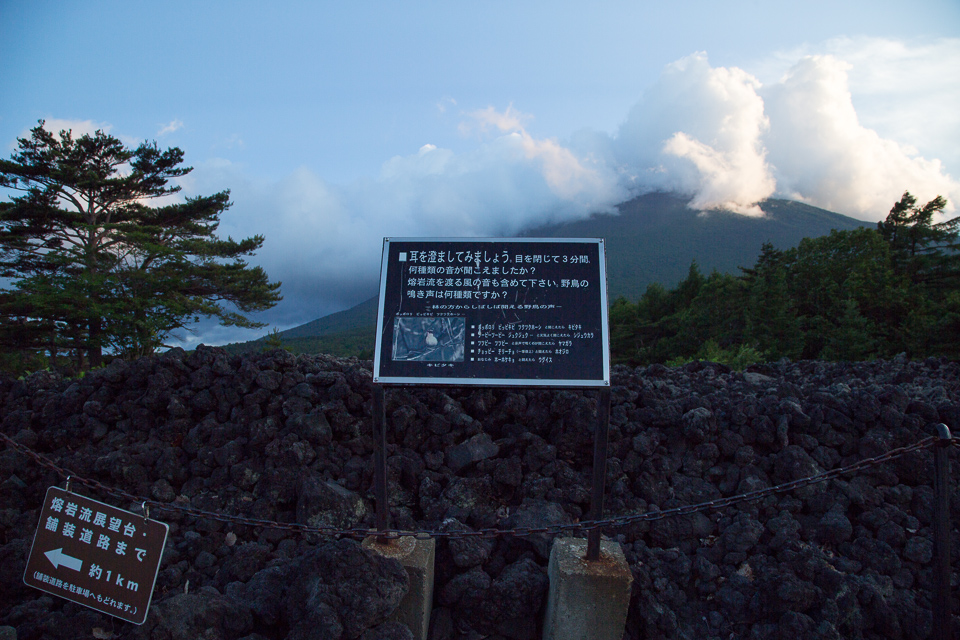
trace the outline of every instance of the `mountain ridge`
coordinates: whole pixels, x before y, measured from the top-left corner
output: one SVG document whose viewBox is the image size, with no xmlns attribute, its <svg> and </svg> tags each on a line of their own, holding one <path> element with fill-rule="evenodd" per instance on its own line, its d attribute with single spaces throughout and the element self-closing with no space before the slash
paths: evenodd
<svg viewBox="0 0 960 640">
<path fill-rule="evenodd" d="M 771 199 L 758 203 L 765 216 L 752 217 L 721 210 L 701 212 L 690 208 L 688 198 L 671 193 L 655 192 L 642 195 L 618 205 L 616 214 L 593 214 L 586 219 L 542 225 L 525 230 L 517 237 L 536 238 L 575 237 L 604 238 L 609 301 L 624 297 L 637 300 L 650 284 L 658 283 L 669 289 L 684 278 L 694 261 L 703 272 L 717 271 L 731 273 L 754 264 L 765 242 L 783 250 L 795 246 L 804 238 L 826 235 L 833 229 L 846 230 L 873 224 L 792 200 Z M 334 355 L 372 354 L 379 296 L 375 295 L 355 306 L 278 333 L 284 345 L 299 353 L 330 353 Z M 224 346 L 236 353 L 264 348 L 267 337 L 249 342 Z"/>
<path fill-rule="evenodd" d="M 759 203 L 765 217 L 751 217 L 722 210 L 698 211 L 688 208 L 689 200 L 670 193 L 657 192 L 647 194 L 618 205 L 618 214 L 595 214 L 586 219 L 538 227 L 524 233 L 524 237 L 603 237 L 605 241 L 609 301 L 622 296 L 635 301 L 643 294 L 648 285 L 656 282 L 669 289 L 685 277 L 693 260 L 705 273 L 714 270 L 731 273 L 754 264 L 764 243 L 768 242 L 780 250 L 796 246 L 803 238 L 827 235 L 831 229 L 846 230 L 871 224 L 844 215 L 790 200 L 770 199 Z"/>
</svg>

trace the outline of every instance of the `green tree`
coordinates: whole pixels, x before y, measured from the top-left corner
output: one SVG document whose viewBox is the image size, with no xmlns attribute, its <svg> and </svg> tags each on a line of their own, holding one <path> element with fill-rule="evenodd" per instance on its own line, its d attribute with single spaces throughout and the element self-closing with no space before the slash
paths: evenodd
<svg viewBox="0 0 960 640">
<path fill-rule="evenodd" d="M 711 339 L 705 342 L 693 357 L 679 357 L 668 360 L 666 364 L 672 367 L 681 366 L 694 361 L 705 361 L 714 362 L 728 366 L 734 370 L 741 371 L 751 365 L 765 360 L 765 355 L 754 347 L 742 344 L 731 346 L 725 349 L 719 346 L 715 340 Z"/>
<path fill-rule="evenodd" d="M 836 358 L 844 354 L 845 359 L 862 359 L 868 355 L 864 347 L 843 349 L 838 346 L 845 343 L 865 345 L 872 341 L 861 332 L 870 333 L 885 349 L 894 353 L 902 349 L 896 329 L 904 314 L 907 291 L 906 284 L 894 271 L 889 247 L 875 230 L 862 228 L 848 231 L 833 231 L 827 236 L 803 239 L 798 247 L 785 252 L 791 298 L 795 301 L 804 337 L 803 358 Z M 823 353 L 829 345 L 833 345 L 830 352 Z"/>
<path fill-rule="evenodd" d="M 679 328 L 677 333 L 675 350 L 685 356 L 700 353 L 705 343 L 712 342 L 714 346 L 723 349 L 742 342 L 744 338 L 745 320 L 746 287 L 741 279 L 729 274 L 722 274 L 714 270 L 700 285 L 695 296 L 679 314 Z"/>
<path fill-rule="evenodd" d="M 765 243 L 753 268 L 742 268 L 742 279 L 747 292 L 744 307 L 745 340 L 755 344 L 760 351 L 768 354 L 795 359 L 801 356 L 804 341 L 796 302 L 789 287 L 789 271 L 785 252 L 774 248 L 772 244 Z"/>
<path fill-rule="evenodd" d="M 960 276 L 960 217 L 934 223 L 934 217 L 942 213 L 948 203 L 942 196 L 938 196 L 921 207 L 917 205 L 917 198 L 906 191 L 900 200 L 891 209 L 886 219 L 878 224 L 878 229 L 883 238 L 889 243 L 897 270 L 908 277 L 916 284 L 935 287 L 942 292 L 946 282 L 955 287 Z"/>
<path fill-rule="evenodd" d="M 611 336 L 611 356 L 614 362 L 618 364 L 635 361 L 637 353 L 641 346 L 637 339 L 637 325 L 638 319 L 637 306 L 621 295 L 611 305 L 608 316 Z"/>
<path fill-rule="evenodd" d="M 656 362 L 663 362 L 678 355 L 692 355 L 696 350 L 684 349 L 681 344 L 687 337 L 680 334 L 687 310 L 708 282 L 694 261 L 689 268 L 687 277 L 669 292 L 659 283 L 650 284 L 635 306 L 624 299 L 617 300 L 611 310 L 611 340 L 614 352 L 613 362 L 636 364 Z"/>
<path fill-rule="evenodd" d="M 0 205 L 0 274 L 15 283 L 0 299 L 0 319 L 9 331 L 54 356 L 58 349 L 72 349 L 81 365 L 85 354 L 89 366 L 99 366 L 104 350 L 131 357 L 149 354 L 163 345 L 170 334 L 202 316 L 216 317 L 223 324 L 250 327 L 262 326 L 242 314 L 268 309 L 281 299 L 278 282 L 271 283 L 262 268 L 249 266 L 243 259 L 263 246 L 262 235 L 236 241 L 216 236 L 220 215 L 231 205 L 226 191 L 177 203 L 150 205 L 181 190 L 170 182 L 192 171 L 182 165 L 183 153 L 179 148 L 160 150 L 155 143 L 143 143 L 134 150 L 101 131 L 74 137 L 71 131 L 47 132 L 41 121 L 28 138 L 21 138 L 10 160 L 0 160 L 0 186 L 21 194 Z M 16 331 L 17 323 L 32 330 Z"/>
<path fill-rule="evenodd" d="M 960 293 L 960 216 L 936 222 L 934 218 L 941 217 L 948 202 L 940 195 L 920 207 L 912 194 L 905 192 L 900 201 L 893 206 L 886 219 L 878 224 L 879 233 L 889 244 L 893 260 L 894 269 L 912 284 L 907 305 L 909 309 L 902 331 L 905 348 L 911 355 L 945 355 L 960 358 L 960 332 L 957 319 L 957 304 Z"/>
</svg>

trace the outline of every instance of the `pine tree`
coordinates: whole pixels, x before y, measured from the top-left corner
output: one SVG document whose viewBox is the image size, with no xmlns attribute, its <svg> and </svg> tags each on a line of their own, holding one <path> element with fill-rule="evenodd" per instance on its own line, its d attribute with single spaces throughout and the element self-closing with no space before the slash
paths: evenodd
<svg viewBox="0 0 960 640">
<path fill-rule="evenodd" d="M 786 254 L 765 242 L 754 268 L 740 268 L 743 272 L 742 278 L 747 289 L 745 311 L 745 340 L 756 344 L 759 350 L 773 357 L 785 357 L 796 359 L 801 355 L 804 341 L 797 309 L 797 302 L 791 293 L 789 285 L 789 273 Z"/>
<path fill-rule="evenodd" d="M 271 308 L 280 299 L 278 283 L 271 283 L 262 268 L 249 266 L 243 259 L 263 246 L 262 235 L 236 241 L 215 236 L 220 216 L 230 205 L 228 191 L 152 208 L 148 203 L 180 191 L 170 181 L 188 174 L 192 168 L 182 167 L 183 153 L 178 147 L 161 151 L 154 142 L 131 149 L 102 131 L 74 138 L 71 131 L 47 132 L 41 121 L 28 138 L 21 138 L 10 160 L 0 160 L 0 186 L 22 193 L 0 205 L 0 274 L 15 283 L 0 299 L 0 321 L 15 326 L 17 318 L 33 328 L 32 345 L 54 355 L 60 349 L 74 349 L 80 364 L 99 367 L 104 349 L 125 356 L 145 355 L 162 346 L 170 334 L 202 316 L 212 316 L 229 325 L 260 327 L 242 314 Z"/>
<path fill-rule="evenodd" d="M 886 219 L 878 224 L 878 230 L 889 245 L 895 271 L 912 284 L 906 305 L 909 309 L 902 331 L 905 351 L 916 356 L 928 354 L 956 357 L 960 354 L 960 257 L 960 216 L 935 223 L 935 218 L 941 216 L 948 203 L 941 195 L 919 207 L 915 196 L 906 191 L 900 200 L 891 209 Z"/>
<path fill-rule="evenodd" d="M 938 196 L 921 207 L 916 205 L 918 199 L 907 191 L 891 209 L 886 219 L 878 224 L 878 229 L 883 237 L 889 244 L 894 257 L 895 268 L 916 284 L 941 289 L 948 283 L 955 289 L 960 276 L 960 217 L 934 223 L 934 217 L 943 212 L 948 202 L 942 196 Z"/>
</svg>

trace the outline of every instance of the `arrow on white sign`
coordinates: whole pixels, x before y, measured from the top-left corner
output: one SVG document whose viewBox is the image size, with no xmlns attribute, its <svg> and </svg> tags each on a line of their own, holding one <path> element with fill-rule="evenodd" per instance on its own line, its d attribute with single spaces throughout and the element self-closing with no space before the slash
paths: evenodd
<svg viewBox="0 0 960 640">
<path fill-rule="evenodd" d="M 55 568 L 62 566 L 76 571 L 80 571 L 82 566 L 82 560 L 62 553 L 62 548 L 58 548 L 44 553 L 44 555 L 48 558 Z"/>
</svg>

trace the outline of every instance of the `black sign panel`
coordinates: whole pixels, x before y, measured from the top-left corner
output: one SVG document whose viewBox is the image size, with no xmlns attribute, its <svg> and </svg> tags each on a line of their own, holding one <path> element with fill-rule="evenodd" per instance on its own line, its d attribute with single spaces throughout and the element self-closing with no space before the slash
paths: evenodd
<svg viewBox="0 0 960 640">
<path fill-rule="evenodd" d="M 24 576 L 25 584 L 130 622 L 141 624 L 145 621 L 169 527 L 165 524 L 52 486 L 47 492 Z"/>
<path fill-rule="evenodd" d="M 374 367 L 374 383 L 406 383 L 476 385 L 574 386 L 609 386 L 609 356 L 604 245 L 602 239 L 386 239 L 383 248 L 377 336 Z"/>
</svg>

